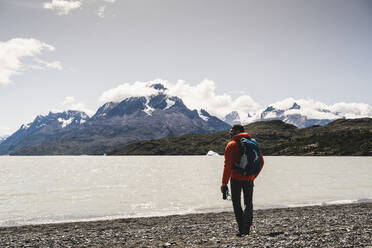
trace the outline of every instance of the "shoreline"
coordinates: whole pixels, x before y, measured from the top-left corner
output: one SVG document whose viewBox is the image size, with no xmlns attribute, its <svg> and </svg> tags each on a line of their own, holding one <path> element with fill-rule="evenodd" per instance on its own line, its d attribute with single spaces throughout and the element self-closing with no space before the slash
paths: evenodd
<svg viewBox="0 0 372 248">
<path fill-rule="evenodd" d="M 83 223 L 90 222 L 109 221 L 113 221 L 123 219 L 135 219 L 146 218 L 161 217 L 184 216 L 184 215 L 213 214 L 233 212 L 232 206 L 227 208 L 223 208 L 212 210 L 204 210 L 190 211 L 182 212 L 184 211 L 159 214 L 159 213 L 131 215 L 104 216 L 80 218 L 67 220 L 66 219 L 62 220 L 32 221 L 23 223 L 19 223 L 11 221 L 4 221 L 10 223 L 16 223 L 9 225 L 0 225 L 0 229 L 5 228 L 31 226 L 47 225 L 60 224 Z M 372 203 L 372 198 L 366 198 L 368 199 L 348 200 L 334 200 L 318 202 L 308 203 L 297 203 L 281 205 L 273 205 L 262 207 L 255 207 L 254 209 L 255 211 L 262 210 L 268 210 L 288 208 L 311 207 L 319 206 L 342 205 L 355 204 L 368 203 Z"/>
<path fill-rule="evenodd" d="M 114 247 L 227 247 L 231 246 L 240 247 L 263 247 L 267 246 L 276 247 L 363 247 L 372 247 L 369 240 L 372 236 L 372 202 L 358 203 L 299 207 L 262 209 L 254 210 L 254 219 L 250 235 L 243 238 L 235 237 L 237 228 L 233 212 L 221 212 L 145 217 L 79 222 L 73 222 L 5 227 L 0 227 L 0 247 Z"/>
</svg>

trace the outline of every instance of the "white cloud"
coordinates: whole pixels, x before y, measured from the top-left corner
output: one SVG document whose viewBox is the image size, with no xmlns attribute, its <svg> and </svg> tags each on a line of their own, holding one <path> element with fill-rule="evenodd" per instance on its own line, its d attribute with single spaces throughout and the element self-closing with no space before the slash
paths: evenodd
<svg viewBox="0 0 372 248">
<path fill-rule="evenodd" d="M 330 106 L 330 110 L 333 112 L 338 113 L 341 115 L 345 116 L 347 118 L 353 118 L 368 117 L 372 117 L 372 106 L 362 103 L 351 103 L 339 102 L 341 103 L 337 103 Z"/>
<path fill-rule="evenodd" d="M 148 86 L 161 81 L 153 80 L 155 81 L 143 82 L 139 82 L 139 81 L 132 83 L 125 83 L 115 88 L 110 89 L 104 92 L 101 96 L 99 100 L 99 101 L 104 102 L 108 102 L 112 101 L 115 102 L 119 102 L 126 98 L 130 97 L 143 96 L 149 96 L 153 94 L 157 94 L 158 91 L 153 88 L 152 88 Z"/>
<path fill-rule="evenodd" d="M 225 94 L 216 94 L 215 83 L 211 80 L 205 79 L 198 84 L 194 85 L 189 84 L 182 80 L 178 80 L 176 84 L 167 83 L 164 85 L 169 89 L 168 93 L 171 95 L 175 95 L 180 97 L 189 108 L 194 109 L 200 109 L 202 108 L 206 110 L 210 113 L 219 117 L 222 118 L 227 114 L 234 110 L 246 114 L 250 111 L 256 110 L 261 106 L 253 100 L 250 96 L 246 95 L 241 96 L 237 98 L 233 98 L 231 95 Z"/>
<path fill-rule="evenodd" d="M 68 96 L 67 98 L 66 96 L 62 103 L 62 105 L 69 105 L 74 103 L 75 102 L 75 98 L 72 96 Z"/>
<path fill-rule="evenodd" d="M 69 14 L 70 11 L 74 9 L 80 8 L 82 4 L 82 1 L 64 0 L 52 0 L 52 2 L 46 2 L 42 5 L 45 9 L 49 9 L 57 11 L 57 14 L 60 15 L 65 15 Z"/>
<path fill-rule="evenodd" d="M 144 82 L 125 83 L 115 88 L 109 89 L 102 94 L 99 100 L 102 102 L 107 102 L 111 101 L 115 102 L 119 102 L 128 97 L 147 96 L 158 93 L 159 92 L 150 86 L 157 83 L 163 84 L 167 89 L 164 93 L 174 96 L 180 97 L 188 108 L 193 109 L 200 109 L 202 108 L 206 110 L 211 114 L 222 118 L 227 114 L 234 110 L 239 111 L 247 115 L 249 111 L 256 110 L 261 106 L 253 100 L 250 96 L 244 95 L 234 99 L 231 95 L 225 94 L 217 94 L 215 90 L 215 82 L 206 79 L 195 85 L 192 85 L 182 80 L 178 80 L 175 84 L 161 79 L 157 79 L 152 81 Z"/>
<path fill-rule="evenodd" d="M 102 18 L 104 17 L 105 7 L 106 6 L 101 6 L 103 7 L 99 7 L 98 12 L 98 16 Z"/>
<path fill-rule="evenodd" d="M 25 68 L 38 69 L 52 68 L 60 70 L 62 69 L 62 65 L 59 61 L 49 62 L 44 61 L 37 57 L 39 55 L 45 50 L 53 51 L 56 49 L 52 46 L 35 39 L 29 39 L 17 38 L 4 42 L 0 42 L 0 84 L 7 84 L 11 83 L 10 76 L 22 74 Z M 20 60 L 26 57 L 30 57 L 34 58 L 34 63 L 24 63 Z"/>
<path fill-rule="evenodd" d="M 96 112 L 92 110 L 86 107 L 86 106 L 83 102 L 79 102 L 72 96 L 66 96 L 62 102 L 61 101 L 62 110 L 56 109 L 53 110 L 53 112 L 61 112 L 69 110 L 73 110 L 82 111 L 91 116 Z"/>
<path fill-rule="evenodd" d="M 42 60 L 38 58 L 36 58 L 35 57 L 34 62 L 38 64 L 31 65 L 28 67 L 35 69 L 39 69 L 43 70 L 47 68 L 55 69 L 60 70 L 64 69 L 63 68 L 60 61 L 48 62 Z"/>
<path fill-rule="evenodd" d="M 43 3 L 43 7 L 44 9 L 48 9 L 56 11 L 57 15 L 68 15 L 72 10 L 80 8 L 83 5 L 84 1 L 82 0 L 51 0 L 51 2 L 45 2 Z M 97 13 L 99 17 L 103 18 L 105 14 L 105 6 L 102 6 L 98 8 L 98 13 Z M 116 0 L 103 0 L 103 2 L 112 4 L 118 1 Z"/>
<path fill-rule="evenodd" d="M 285 114 L 299 114 L 304 115 L 312 119 L 336 119 L 344 117 L 349 118 L 353 118 L 372 117 L 372 108 L 370 105 L 362 103 L 348 103 L 342 102 L 329 105 L 316 101 L 312 99 L 298 99 L 288 98 L 277 102 L 270 105 L 277 109 L 285 110 Z M 296 103 L 302 107 L 299 109 L 289 109 Z"/>
</svg>

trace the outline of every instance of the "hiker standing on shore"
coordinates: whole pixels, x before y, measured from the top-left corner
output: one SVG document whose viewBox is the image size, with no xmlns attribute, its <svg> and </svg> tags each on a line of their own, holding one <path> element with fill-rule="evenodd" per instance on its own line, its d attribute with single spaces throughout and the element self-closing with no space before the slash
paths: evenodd
<svg viewBox="0 0 372 248">
<path fill-rule="evenodd" d="M 234 125 L 229 132 L 230 133 L 231 141 L 227 145 L 225 149 L 224 159 L 224 169 L 223 173 L 221 191 L 224 192 L 228 191 L 227 185 L 230 178 L 231 194 L 235 216 L 239 229 L 238 237 L 242 237 L 249 234 L 253 218 L 253 205 L 252 201 L 254 180 L 262 169 L 263 165 L 263 160 L 262 153 L 259 154 L 259 167 L 255 174 L 249 175 L 245 175 L 241 173 L 236 169 L 236 165 L 239 164 L 241 157 L 241 145 L 240 145 L 242 138 L 246 138 L 247 140 L 251 140 L 250 134 L 244 132 L 244 127 L 241 125 Z M 241 191 L 243 190 L 244 202 L 245 208 L 243 212 L 241 204 Z M 257 161 L 257 154 L 256 159 Z"/>
</svg>

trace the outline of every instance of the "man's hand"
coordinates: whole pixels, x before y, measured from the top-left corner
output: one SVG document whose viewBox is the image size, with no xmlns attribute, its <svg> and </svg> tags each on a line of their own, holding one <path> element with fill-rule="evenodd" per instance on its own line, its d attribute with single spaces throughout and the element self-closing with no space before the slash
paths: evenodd
<svg viewBox="0 0 372 248">
<path fill-rule="evenodd" d="M 225 193 L 224 192 L 227 186 L 227 184 L 222 184 L 221 187 L 221 193 Z"/>
<path fill-rule="evenodd" d="M 221 190 L 223 197 L 224 200 L 226 200 L 228 195 L 229 195 L 228 190 L 228 186 L 226 184 L 222 184 L 221 186 Z"/>
</svg>

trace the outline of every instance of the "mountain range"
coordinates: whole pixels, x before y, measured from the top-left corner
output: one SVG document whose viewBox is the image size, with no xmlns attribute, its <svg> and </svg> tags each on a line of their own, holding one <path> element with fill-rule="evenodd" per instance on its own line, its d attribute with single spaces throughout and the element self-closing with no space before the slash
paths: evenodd
<svg viewBox="0 0 372 248">
<path fill-rule="evenodd" d="M 129 97 L 118 103 L 110 102 L 104 103 L 90 119 L 84 112 L 74 111 L 67 111 L 60 113 L 50 113 L 46 116 L 39 116 L 31 123 L 24 125 L 17 131 L 0 144 L 0 154 L 45 155 L 67 154 L 71 155 L 92 154 L 103 154 L 117 147 L 142 140 L 158 139 L 170 136 L 178 136 L 193 133 L 209 133 L 229 129 L 231 126 L 204 110 L 191 110 L 185 106 L 182 100 L 176 96 L 171 96 L 164 94 L 162 85 L 152 85 L 159 90 L 157 94 L 145 97 Z"/>
<path fill-rule="evenodd" d="M 316 125 L 324 126 L 336 119 L 344 119 L 348 117 L 324 105 L 310 104 L 292 99 L 287 99 L 284 104 L 275 103 L 259 111 L 247 113 L 234 111 L 220 119 L 203 109 L 195 110 L 189 109 L 179 97 L 166 94 L 167 90 L 163 84 L 155 83 L 148 86 L 157 93 L 145 96 L 128 97 L 119 102 L 105 102 L 91 118 L 85 112 L 70 110 L 58 113 L 50 113 L 44 116 L 40 115 L 35 118 L 33 122 L 23 125 L 14 133 L 8 137 L 0 139 L 0 155 L 12 154 L 27 155 L 52 155 L 63 154 L 68 155 L 95 154 L 103 154 L 121 147 L 144 140 L 152 140 L 161 138 L 191 134 L 212 133 L 228 129 L 235 124 L 246 124 L 255 122 L 275 120 L 280 120 L 288 124 L 292 124 L 298 128 L 304 128 Z"/>
<path fill-rule="evenodd" d="M 232 125 L 236 124 L 240 124 L 245 125 L 254 122 L 272 120 L 281 120 L 287 123 L 292 124 L 299 128 L 303 128 L 308 127 L 315 125 L 321 125 L 323 126 L 337 119 L 346 118 L 346 117 L 338 112 L 334 112 L 328 109 L 322 108 L 317 108 L 307 109 L 300 105 L 294 100 L 292 100 L 290 105 L 288 106 L 275 107 L 270 105 L 265 109 L 260 111 L 248 113 L 239 113 L 236 111 L 231 112 L 223 118 L 224 121 Z"/>
</svg>

